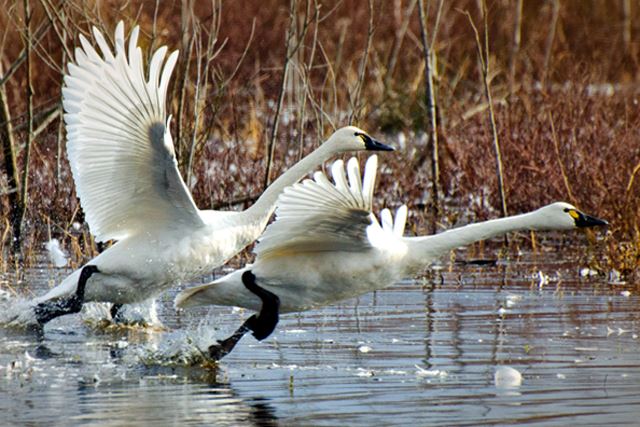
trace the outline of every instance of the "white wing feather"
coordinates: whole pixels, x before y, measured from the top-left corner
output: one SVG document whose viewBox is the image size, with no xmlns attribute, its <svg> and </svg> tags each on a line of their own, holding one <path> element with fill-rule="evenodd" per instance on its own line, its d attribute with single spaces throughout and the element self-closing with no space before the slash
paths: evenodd
<svg viewBox="0 0 640 427">
<path fill-rule="evenodd" d="M 408 212 L 406 205 L 402 205 L 396 210 L 395 220 L 393 226 L 393 234 L 399 238 L 403 237 L 407 218 Z"/>
<path fill-rule="evenodd" d="M 372 193 L 375 179 L 377 164 L 377 156 L 371 156 L 366 164 L 363 182 L 361 176 L 357 161 L 354 157 L 348 162 L 346 175 L 343 162 L 339 160 L 334 163 L 331 168 L 334 184 L 329 181 L 323 173 L 317 172 L 314 176 L 314 180 L 307 179 L 286 189 L 279 198 L 275 222 L 268 226 L 254 250 L 258 259 L 284 253 L 292 253 L 330 251 L 362 251 L 371 248 L 367 235 L 366 230 L 375 220 L 372 214 Z"/>
<path fill-rule="evenodd" d="M 388 208 L 386 208 L 381 211 L 380 216 L 382 229 L 389 233 L 393 233 L 393 220 L 391 212 Z"/>
<path fill-rule="evenodd" d="M 167 48 L 162 46 L 154 53 L 150 62 L 149 78 L 145 82 L 142 52 L 137 45 L 138 27 L 134 28 L 130 36 L 127 55 L 124 37 L 124 24 L 120 22 L 115 31 L 115 55 L 111 50 L 102 34 L 95 27 L 93 32 L 100 54 L 83 35 L 80 40 L 82 47 L 75 50 L 75 64 L 69 63 L 63 91 L 63 102 L 67 132 L 67 152 L 85 218 L 97 240 L 120 239 L 155 227 L 198 226 L 203 224 L 199 212 L 179 173 L 165 110 L 166 92 L 170 76 L 177 60 L 177 50 L 164 62 Z"/>
</svg>

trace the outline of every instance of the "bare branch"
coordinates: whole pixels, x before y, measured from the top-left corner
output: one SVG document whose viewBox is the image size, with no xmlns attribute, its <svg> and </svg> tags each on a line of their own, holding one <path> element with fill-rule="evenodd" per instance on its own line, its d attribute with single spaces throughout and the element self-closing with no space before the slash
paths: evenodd
<svg viewBox="0 0 640 427">
<path fill-rule="evenodd" d="M 285 54 L 285 61 L 283 67 L 280 89 L 273 123 L 269 143 L 267 149 L 267 163 L 263 187 L 264 189 L 269 185 L 272 168 L 273 159 L 275 152 L 275 142 L 277 137 L 280 115 L 282 109 L 289 70 L 290 63 L 293 56 L 297 51 L 304 39 L 312 21 L 306 15 L 302 30 L 293 46 L 292 43 L 295 33 L 297 10 L 297 0 L 291 0 L 290 5 L 290 23 L 287 35 Z"/>
<path fill-rule="evenodd" d="M 559 144 L 557 136 L 551 111 L 548 111 L 548 118 L 550 125 L 552 133 L 552 138 L 557 159 L 563 180 L 567 194 L 571 203 L 576 204 L 576 200 L 572 192 L 566 172 L 562 161 L 559 148 Z"/>
<path fill-rule="evenodd" d="M 189 149 L 186 169 L 187 185 L 191 187 L 192 170 L 196 141 L 196 137 L 200 118 L 199 109 L 200 92 L 202 85 L 201 83 L 202 79 L 202 68 L 201 39 L 200 30 L 194 22 L 194 27 L 193 38 L 195 46 L 196 60 L 196 79 L 193 110 L 194 110 L 193 128 L 191 142 Z"/>
<path fill-rule="evenodd" d="M 9 206 L 9 220 L 14 236 L 20 236 L 20 219 L 21 215 L 20 210 L 20 182 L 17 163 L 17 159 L 15 147 L 14 132 L 12 125 L 11 117 L 5 85 L 0 83 L 0 122 L 2 125 L 0 128 L 0 141 L 2 141 L 2 146 L 4 165 L 4 169 L 7 179 Z"/>
<path fill-rule="evenodd" d="M 2 77 L 0 77 L 0 86 L 4 85 L 5 83 L 25 61 L 27 56 L 27 49 L 23 48 L 19 55 L 9 68 L 6 73 L 2 74 Z M 33 36 L 34 40 L 39 43 L 46 33 L 48 29 L 51 24 L 49 21 L 43 21 L 38 28 Z"/>
<path fill-rule="evenodd" d="M 320 15 L 320 7 L 317 3 L 317 0 L 314 0 L 314 30 L 311 45 L 311 50 L 308 61 L 301 66 L 298 70 L 303 82 L 303 96 L 301 97 L 302 101 L 299 105 L 298 120 L 298 160 L 302 159 L 303 155 L 306 118 L 306 113 L 307 101 L 312 98 L 311 93 L 311 87 L 310 74 L 313 67 L 318 40 L 319 23 Z"/>
<path fill-rule="evenodd" d="M 513 36 L 511 56 L 510 60 L 509 69 L 509 92 L 513 93 L 515 85 L 515 75 L 518 55 L 519 53 L 521 41 L 522 11 L 523 13 L 523 0 L 517 0 L 515 14 L 516 15 L 515 20 L 513 32 Z"/>
<path fill-rule="evenodd" d="M 31 52 L 32 45 L 31 24 L 32 17 L 29 2 L 29 0 L 23 0 L 24 18 L 25 23 L 24 32 L 26 55 L 26 92 L 27 114 L 27 126 L 25 152 L 21 186 L 20 201 L 17 206 L 17 212 L 15 220 L 19 222 L 13 229 L 18 232 L 14 234 L 14 251 L 19 251 L 21 242 L 21 228 L 25 217 L 28 201 L 29 169 L 30 164 L 31 148 L 33 137 L 33 96 L 32 75 Z"/>
<path fill-rule="evenodd" d="M 411 20 L 410 18 L 416 6 L 417 0 L 410 0 L 404 12 L 401 26 L 396 32 L 393 44 L 386 67 L 386 73 L 384 85 L 388 87 L 391 81 L 393 74 L 403 42 Z"/>
<path fill-rule="evenodd" d="M 49 125 L 62 115 L 62 109 L 61 105 L 59 105 L 49 112 L 33 131 L 33 139 L 37 138 Z"/>
<path fill-rule="evenodd" d="M 560 4 L 560 0 L 553 0 L 552 16 L 549 33 L 547 39 L 544 61 L 541 79 L 542 87 L 544 87 L 548 73 L 548 69 L 555 39 L 557 24 L 559 18 Z"/>
<path fill-rule="evenodd" d="M 495 158 L 496 164 L 496 172 L 498 183 L 498 188 L 502 213 L 505 218 L 508 214 L 504 186 L 503 171 L 500 146 L 499 143 L 492 96 L 489 84 L 489 63 L 488 30 L 486 8 L 485 0 L 481 1 L 482 14 L 484 25 L 484 53 L 483 50 L 483 45 L 480 40 L 480 36 L 476 26 L 471 16 L 468 11 L 464 11 L 474 32 L 479 59 L 481 66 L 481 71 L 484 89 L 488 104 L 490 127 L 492 132 Z"/>
<path fill-rule="evenodd" d="M 49 0 L 39 0 L 49 20 L 52 25 L 57 36 L 60 42 L 64 52 L 68 57 L 73 57 L 66 43 L 66 20 L 64 20 L 57 10 L 57 8 L 51 4 Z M 61 23 L 64 29 L 60 30 L 56 24 L 56 21 Z"/>
<path fill-rule="evenodd" d="M 242 54 L 235 67 L 233 71 L 227 79 L 221 84 L 221 88 L 226 87 L 235 77 L 241 65 L 246 57 L 254 37 L 255 33 L 256 23 L 255 17 L 252 21 L 252 25 L 251 30 L 249 37 Z M 224 43 L 226 44 L 226 39 Z"/>
<path fill-rule="evenodd" d="M 436 226 L 437 222 L 440 217 L 440 203 L 439 199 L 440 187 L 440 177 L 438 148 L 438 135 L 437 131 L 438 127 L 436 111 L 436 104 L 433 80 L 432 52 L 428 40 L 427 24 L 424 9 L 424 0 L 419 0 L 418 10 L 419 14 L 421 32 L 421 36 L 425 65 L 425 100 L 429 121 L 429 138 L 431 150 L 432 196 L 432 219 L 431 223 L 432 233 L 437 231 Z"/>
<path fill-rule="evenodd" d="M 374 30 L 373 11 L 373 0 L 368 0 L 369 10 L 369 18 L 367 40 L 365 49 L 361 63 L 358 81 L 355 92 L 351 103 L 353 107 L 348 119 L 348 123 L 350 124 L 359 119 L 360 112 L 362 107 L 360 99 L 366 73 L 367 65 L 373 37 Z"/>
</svg>

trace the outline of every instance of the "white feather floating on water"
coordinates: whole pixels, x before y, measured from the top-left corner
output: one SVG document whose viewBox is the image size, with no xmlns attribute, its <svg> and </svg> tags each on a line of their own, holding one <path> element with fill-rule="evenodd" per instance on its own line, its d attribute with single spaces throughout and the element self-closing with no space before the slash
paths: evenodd
<svg viewBox="0 0 640 427">
<path fill-rule="evenodd" d="M 414 365 L 417 370 L 416 369 L 415 375 L 419 377 L 434 377 L 443 378 L 448 376 L 448 373 L 444 370 L 432 369 L 434 370 L 428 370 L 423 368 L 418 365 Z"/>
<path fill-rule="evenodd" d="M 59 243 L 58 239 L 53 238 L 47 242 L 45 246 L 48 252 L 49 258 L 55 267 L 61 268 L 67 265 L 67 256 L 62 250 Z"/>
<path fill-rule="evenodd" d="M 358 351 L 361 353 L 368 353 L 373 349 L 369 346 L 365 345 L 362 345 L 358 347 Z"/>
<path fill-rule="evenodd" d="M 519 387 L 522 383 L 523 379 L 521 373 L 517 370 L 513 368 L 506 366 L 501 366 L 496 369 L 494 376 L 494 383 L 497 388 L 515 388 Z"/>
</svg>

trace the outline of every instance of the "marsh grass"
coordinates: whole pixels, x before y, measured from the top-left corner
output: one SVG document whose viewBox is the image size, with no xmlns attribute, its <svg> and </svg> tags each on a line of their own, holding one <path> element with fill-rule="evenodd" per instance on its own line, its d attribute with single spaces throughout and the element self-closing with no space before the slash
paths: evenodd
<svg viewBox="0 0 640 427">
<path fill-rule="evenodd" d="M 427 234 L 433 223 L 446 227 L 500 215 L 501 206 L 492 141 L 499 138 L 505 191 L 510 213 L 526 211 L 556 200 L 566 200 L 611 221 L 604 243 L 592 241 L 598 256 L 588 256 L 592 266 L 605 274 L 614 269 L 636 284 L 640 268 L 640 88 L 638 84 L 640 49 L 640 9 L 625 2 L 521 2 L 487 1 L 487 76 L 478 65 L 476 40 L 465 12 L 476 22 L 484 22 L 478 1 L 424 2 L 424 22 L 431 35 L 432 75 L 437 121 L 440 209 L 437 219 L 429 208 L 433 179 L 428 139 L 429 111 L 425 97 L 425 60 L 416 1 L 338 1 L 268 0 L 261 2 L 174 2 L 110 1 L 98 2 L 31 0 L 31 79 L 25 65 L 26 33 L 23 2 L 7 1 L 0 14 L 0 81 L 6 93 L 11 127 L 0 122 L 1 129 L 11 129 L 19 172 L 26 170 L 27 142 L 31 140 L 28 196 L 19 251 L 13 249 L 11 194 L 17 189 L 7 179 L 6 157 L 2 157 L 0 244 L 0 268 L 7 273 L 34 262 L 49 236 L 58 238 L 75 267 L 99 251 L 84 223 L 64 151 L 59 112 L 62 71 L 81 33 L 88 35 L 91 24 L 111 35 L 117 21 L 124 19 L 127 30 L 140 23 L 144 52 L 164 44 L 182 51 L 171 88 L 174 139 L 180 167 L 199 206 L 236 209 L 248 206 L 261 193 L 268 171 L 271 179 L 314 148 L 333 129 L 350 121 L 397 146 L 400 150 L 383 158 L 376 208 L 409 204 L 411 232 Z M 31 80 L 33 111 L 30 115 L 25 88 Z M 490 106 L 497 124 L 495 135 L 486 120 Z M 485 83 L 491 84 L 492 102 L 486 103 Z M 516 244 L 535 244 L 527 238 Z M 235 264 L 250 256 L 246 251 Z"/>
</svg>

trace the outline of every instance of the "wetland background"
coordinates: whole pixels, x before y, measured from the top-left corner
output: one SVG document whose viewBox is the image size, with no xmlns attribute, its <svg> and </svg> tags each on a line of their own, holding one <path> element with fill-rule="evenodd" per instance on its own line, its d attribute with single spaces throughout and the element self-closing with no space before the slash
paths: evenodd
<svg viewBox="0 0 640 427">
<path fill-rule="evenodd" d="M 587 264 L 604 275 L 615 272 L 635 283 L 640 262 L 640 189 L 639 98 L 640 7 L 632 1 L 425 1 L 421 0 L 213 2 L 175 1 L 102 1 L 88 2 L 41 0 L 37 1 L 4 1 L 0 17 L 0 138 L 1 142 L 2 270 L 10 274 L 35 261 L 35 256 L 51 238 L 58 238 L 71 266 L 81 264 L 98 250 L 84 224 L 65 155 L 61 103 L 62 73 L 80 33 L 89 37 L 93 24 L 111 36 L 117 20 L 125 20 L 127 31 L 140 24 L 145 52 L 165 44 L 181 51 L 170 91 L 174 142 L 180 167 L 199 208 L 239 208 L 250 204 L 270 180 L 320 143 L 335 128 L 352 122 L 399 148 L 382 159 L 383 168 L 376 198 L 377 208 L 409 204 L 412 232 L 422 233 L 501 215 L 522 212 L 556 200 L 566 200 L 611 222 L 607 235 Z M 521 236 L 520 243 L 535 247 L 535 236 Z M 482 252 L 482 244 L 471 251 Z"/>
<path fill-rule="evenodd" d="M 93 24 L 110 37 L 118 21 L 140 26 L 145 54 L 162 45 L 182 51 L 170 86 L 173 135 L 179 166 L 200 208 L 240 209 L 252 203 L 268 182 L 320 143 L 336 127 L 352 123 L 399 149 L 381 157 L 375 209 L 408 204 L 410 232 L 421 234 L 502 215 L 522 212 L 562 199 L 611 222 L 606 233 L 516 234 L 505 248 L 502 240 L 474 245 L 433 266 L 428 275 L 322 309 L 283 317 L 273 337 L 259 343 L 248 336 L 214 373 L 198 368 L 177 368 L 163 363 L 186 341 L 201 340 L 204 347 L 235 328 L 249 313 L 222 306 L 178 313 L 172 306 L 175 288 L 157 301 L 165 332 L 95 330 L 80 315 L 55 319 L 39 339 L 26 332 L 0 329 L 0 423 L 122 425 L 136 421 L 188 425 L 408 425 L 557 424 L 567 420 L 585 425 L 631 424 L 638 420 L 638 275 L 640 264 L 640 102 L 640 6 L 630 0 L 599 1 L 567 0 L 530 1 L 432 0 L 97 1 L 3 0 L 0 14 L 0 306 L 42 292 L 99 251 L 84 222 L 66 158 L 61 103 L 62 74 L 81 33 L 89 38 Z M 516 367 L 524 377 L 522 385 L 501 387 L 493 376 L 504 366 Z M 54 238 L 69 258 L 48 259 L 44 246 Z M 497 265 L 480 267 L 457 262 L 475 258 L 497 259 Z M 230 262 L 237 267 L 252 257 L 248 250 Z"/>
</svg>

